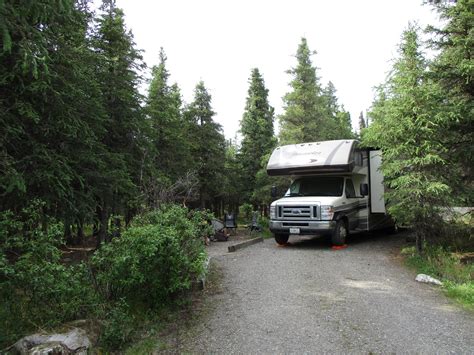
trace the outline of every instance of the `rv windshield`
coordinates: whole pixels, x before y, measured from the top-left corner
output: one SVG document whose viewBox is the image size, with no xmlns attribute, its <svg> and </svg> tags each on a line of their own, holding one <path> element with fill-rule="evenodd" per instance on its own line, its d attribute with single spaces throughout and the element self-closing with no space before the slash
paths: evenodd
<svg viewBox="0 0 474 355">
<path fill-rule="evenodd" d="M 344 177 L 316 176 L 307 176 L 309 177 L 304 177 L 294 180 L 291 185 L 285 196 L 289 197 L 290 196 L 341 196 L 343 191 L 343 187 Z"/>
</svg>

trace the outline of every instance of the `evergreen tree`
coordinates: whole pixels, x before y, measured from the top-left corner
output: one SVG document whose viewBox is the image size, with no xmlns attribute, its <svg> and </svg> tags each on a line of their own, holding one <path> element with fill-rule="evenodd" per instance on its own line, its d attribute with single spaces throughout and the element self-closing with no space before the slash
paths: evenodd
<svg viewBox="0 0 474 355">
<path fill-rule="evenodd" d="M 188 139 L 192 143 L 191 150 L 194 160 L 199 181 L 199 191 L 200 207 L 205 208 L 211 207 L 216 201 L 217 197 L 222 194 L 221 183 L 224 170 L 225 154 L 225 139 L 220 125 L 213 120 L 214 112 L 211 105 L 211 97 L 201 80 L 197 85 L 194 92 L 194 101 L 190 104 L 185 113 L 187 119 L 189 123 Z"/>
<path fill-rule="evenodd" d="M 325 111 L 324 118 L 320 127 L 322 136 L 327 140 L 334 139 L 348 139 L 355 138 L 352 129 L 350 113 L 344 110 L 344 106 L 339 106 L 338 100 L 336 94 L 336 89 L 333 83 L 330 80 L 328 84 L 323 90 L 322 97 L 325 103 Z"/>
<path fill-rule="evenodd" d="M 474 61 L 473 57 L 474 39 L 474 2 L 469 0 L 459 0 L 454 3 L 440 2 L 435 2 L 434 6 L 438 11 L 444 24 L 443 28 L 429 27 L 432 37 L 430 43 L 432 47 L 440 52 L 431 66 L 431 75 L 441 86 L 444 92 L 443 100 L 438 103 L 447 114 L 443 125 L 439 127 L 445 133 L 439 137 L 450 153 L 450 159 L 456 161 L 458 169 L 449 173 L 456 184 L 455 188 L 456 194 L 459 198 L 458 204 L 471 205 L 474 198 L 474 186 L 472 164 L 474 153 L 474 131 L 473 127 L 474 107 Z"/>
<path fill-rule="evenodd" d="M 450 171 L 450 161 L 445 147 L 439 138 L 443 134 L 438 127 L 443 121 L 446 113 L 438 107 L 437 103 L 442 101 L 442 94 L 437 85 L 427 78 L 427 64 L 420 51 L 416 29 L 412 25 L 403 35 L 399 51 L 400 56 L 395 63 L 391 75 L 383 88 L 383 95 L 378 95 L 383 99 L 374 103 L 372 110 L 373 123 L 365 132 L 363 139 L 364 144 L 381 148 L 383 152 L 382 170 L 384 174 L 384 181 L 390 190 L 387 196 L 389 203 L 389 210 L 399 223 L 414 226 L 417 232 L 417 246 L 421 251 L 422 241 L 429 237 L 435 237 L 437 230 L 435 222 L 441 220 L 437 215 L 437 209 L 441 206 L 448 206 L 451 199 L 451 177 L 444 172 Z"/>
<path fill-rule="evenodd" d="M 187 169 L 186 163 L 189 163 L 189 154 L 187 141 L 183 135 L 183 126 L 184 122 L 181 110 L 182 103 L 180 90 L 177 84 L 168 85 L 169 73 L 166 67 L 166 62 L 167 58 L 162 47 L 159 54 L 160 63 L 152 68 L 152 79 L 150 84 L 146 109 L 147 115 L 152 127 L 151 137 L 154 143 L 154 165 L 161 173 L 163 178 L 170 182 L 185 174 Z"/>
<path fill-rule="evenodd" d="M 97 56 L 90 49 L 88 30 L 91 14 L 85 4 L 74 5 L 74 1 L 44 1 L 40 3 L 19 4 L 8 1 L 1 5 L 0 25 L 3 35 L 3 43 L 0 53 L 0 120 L 3 132 L 0 138 L 0 179 L 1 209 L 12 209 L 18 211 L 32 199 L 39 198 L 46 202 L 45 213 L 69 220 L 73 220 L 90 213 L 94 192 L 93 184 L 102 161 L 100 153 L 102 145 L 97 138 L 103 131 L 103 112 L 94 71 Z"/>
<path fill-rule="evenodd" d="M 307 40 L 303 37 L 296 53 L 297 66 L 287 72 L 294 77 L 290 84 L 292 91 L 283 96 L 285 112 L 279 118 L 281 127 L 280 132 L 280 144 L 288 144 L 331 139 L 352 138 L 353 136 L 349 113 L 339 106 L 334 85 L 330 81 L 325 89 L 321 87 L 320 80 L 312 63 L 311 56 L 316 53 L 309 50 Z"/>
<path fill-rule="evenodd" d="M 140 180 L 141 162 L 143 162 L 143 150 L 140 143 L 146 128 L 144 117 L 141 107 L 141 96 L 138 91 L 138 87 L 141 81 L 139 71 L 144 68 L 141 55 L 134 47 L 133 37 L 132 33 L 126 31 L 123 11 L 115 6 L 115 0 L 107 0 L 101 5 L 102 14 L 98 20 L 98 27 L 95 38 L 95 47 L 101 58 L 101 64 L 97 69 L 97 75 L 102 93 L 102 100 L 106 115 L 106 121 L 107 132 L 103 137 L 103 142 L 107 150 L 105 157 L 104 176 L 102 177 L 97 208 L 98 218 L 100 222 L 99 237 L 101 241 L 105 240 L 109 214 L 125 214 L 132 198 L 138 194 L 138 185 Z"/>
<path fill-rule="evenodd" d="M 366 122 L 362 111 L 361 110 L 359 117 L 359 132 L 362 132 L 363 129 L 367 128 Z"/>
<path fill-rule="evenodd" d="M 255 188 L 255 184 L 256 174 L 260 169 L 262 157 L 270 152 L 276 146 L 276 141 L 273 124 L 274 118 L 274 109 L 268 104 L 268 91 L 265 87 L 264 80 L 257 68 L 253 68 L 251 74 L 249 81 L 249 86 L 245 109 L 241 123 L 242 142 L 239 154 L 239 160 L 242 166 L 241 174 L 244 196 L 244 200 L 249 201 Z M 259 203 L 254 200 L 253 203 Z"/>
<path fill-rule="evenodd" d="M 302 38 L 296 54 L 297 64 L 295 68 L 290 69 L 287 73 L 293 76 L 293 80 L 290 83 L 292 90 L 283 97 L 284 103 L 285 113 L 279 117 L 281 127 L 280 130 L 280 144 L 286 144 L 315 141 L 325 139 L 321 135 L 321 127 L 324 115 L 324 100 L 322 96 L 322 89 L 319 82 L 319 78 L 316 74 L 316 68 L 312 66 L 311 56 L 317 52 L 310 51 L 306 39 Z"/>
<path fill-rule="evenodd" d="M 238 154 L 239 148 L 236 143 L 236 139 L 226 140 L 225 163 L 222 185 L 223 210 L 219 211 L 221 215 L 226 211 L 237 211 L 243 199 L 242 192 L 244 189 L 242 185 L 242 165 Z"/>
</svg>

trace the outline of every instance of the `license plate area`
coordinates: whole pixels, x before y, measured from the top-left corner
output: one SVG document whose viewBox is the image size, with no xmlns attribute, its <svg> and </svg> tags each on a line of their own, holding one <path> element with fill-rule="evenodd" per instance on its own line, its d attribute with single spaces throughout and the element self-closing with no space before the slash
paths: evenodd
<svg viewBox="0 0 474 355">
<path fill-rule="evenodd" d="M 300 228 L 292 227 L 290 228 L 289 229 L 289 233 L 292 234 L 300 234 Z"/>
</svg>

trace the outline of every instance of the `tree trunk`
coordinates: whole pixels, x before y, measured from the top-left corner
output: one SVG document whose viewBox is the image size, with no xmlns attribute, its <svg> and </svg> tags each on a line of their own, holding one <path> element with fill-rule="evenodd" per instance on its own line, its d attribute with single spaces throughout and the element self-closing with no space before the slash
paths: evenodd
<svg viewBox="0 0 474 355">
<path fill-rule="evenodd" d="M 66 221 L 64 223 L 64 238 L 66 242 L 67 245 L 72 245 L 74 242 L 71 229 L 71 225 L 68 219 L 66 219 Z"/>
<path fill-rule="evenodd" d="M 120 237 L 121 233 L 121 221 L 119 217 L 114 217 L 113 220 L 113 229 L 112 238 Z"/>
<path fill-rule="evenodd" d="M 422 232 L 418 230 L 416 233 L 416 249 L 418 253 L 418 254 L 422 254 L 423 250 L 423 234 Z"/>
<path fill-rule="evenodd" d="M 97 219 L 98 223 L 97 244 L 98 248 L 102 243 L 104 243 L 107 241 L 108 223 L 108 217 L 107 210 L 105 204 L 101 205 L 103 206 L 98 205 L 96 209 Z"/>
<path fill-rule="evenodd" d="M 77 224 L 77 244 L 79 245 L 83 245 L 84 243 L 85 238 L 84 235 L 83 220 L 84 219 L 80 218 Z"/>
</svg>

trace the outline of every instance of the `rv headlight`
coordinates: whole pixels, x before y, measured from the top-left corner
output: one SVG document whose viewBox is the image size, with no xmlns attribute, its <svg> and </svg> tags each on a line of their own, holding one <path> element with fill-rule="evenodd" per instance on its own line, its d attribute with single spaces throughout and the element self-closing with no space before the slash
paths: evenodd
<svg viewBox="0 0 474 355">
<path fill-rule="evenodd" d="M 270 218 L 275 218 L 276 216 L 276 206 L 274 205 L 272 206 L 270 206 Z"/>
<path fill-rule="evenodd" d="M 333 206 L 329 205 L 322 205 L 321 208 L 321 219 L 324 220 L 332 220 L 334 216 L 334 211 Z"/>
</svg>

